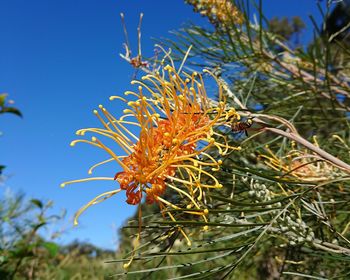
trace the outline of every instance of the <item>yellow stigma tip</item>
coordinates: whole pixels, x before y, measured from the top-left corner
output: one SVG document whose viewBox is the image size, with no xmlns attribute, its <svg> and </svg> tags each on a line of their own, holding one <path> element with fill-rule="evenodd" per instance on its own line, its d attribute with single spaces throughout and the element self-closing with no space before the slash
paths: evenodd
<svg viewBox="0 0 350 280">
<path fill-rule="evenodd" d="M 224 162 L 222 160 L 218 160 L 218 164 L 220 165 Z"/>
<path fill-rule="evenodd" d="M 98 107 L 101 109 L 103 109 L 103 105 L 102 107 L 101 103 Z"/>
<path fill-rule="evenodd" d="M 128 268 L 130 264 L 128 263 L 129 264 L 125 264 L 124 263 L 123 268 L 126 269 Z"/>
<path fill-rule="evenodd" d="M 203 227 L 203 229 L 204 231 L 208 231 L 209 229 L 209 227 L 207 225 Z"/>
<path fill-rule="evenodd" d="M 136 83 L 136 82 L 137 81 L 133 80 L 129 83 L 132 85 Z"/>
<path fill-rule="evenodd" d="M 204 209 L 203 212 L 205 215 L 209 214 L 209 210 L 208 209 Z"/>
<path fill-rule="evenodd" d="M 97 110 L 93 110 L 93 113 L 97 115 L 98 113 L 98 111 Z"/>
<path fill-rule="evenodd" d="M 142 86 L 139 86 L 138 89 L 140 91 L 142 91 Z"/>
<path fill-rule="evenodd" d="M 97 141 L 96 137 L 93 137 L 91 138 L 93 142 L 96 142 Z"/>
<path fill-rule="evenodd" d="M 192 244 L 189 240 L 187 243 L 188 246 L 191 246 Z"/>
<path fill-rule="evenodd" d="M 61 186 L 59 187 L 63 188 L 67 185 L 64 183 L 63 183 L 59 185 Z"/>
</svg>

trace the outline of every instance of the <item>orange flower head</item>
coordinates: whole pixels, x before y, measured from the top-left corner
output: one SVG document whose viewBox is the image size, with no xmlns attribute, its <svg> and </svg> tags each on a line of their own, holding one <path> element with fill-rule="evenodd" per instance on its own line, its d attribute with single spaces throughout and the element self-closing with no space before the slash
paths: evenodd
<svg viewBox="0 0 350 280">
<path fill-rule="evenodd" d="M 142 81 L 133 81 L 132 84 L 138 84 L 138 92 L 126 91 L 125 96 L 132 96 L 134 100 L 130 101 L 118 96 L 112 96 L 110 100 L 121 99 L 126 103 L 128 108 L 124 110 L 124 115 L 117 119 L 102 106 L 99 106 L 101 113 L 94 111 L 104 128 L 91 128 L 79 130 L 77 135 L 83 135 L 87 132 L 92 132 L 98 135 L 90 141 L 85 139 L 74 140 L 71 145 L 81 142 L 85 142 L 103 150 L 111 157 L 107 160 L 96 164 L 89 171 L 90 175 L 95 167 L 115 160 L 123 169 L 112 177 L 96 177 L 65 182 L 62 186 L 72 183 L 94 180 L 115 180 L 120 184 L 120 189 L 100 195 L 85 206 L 78 213 L 75 220 L 88 207 L 110 197 L 120 191 L 125 191 L 128 204 L 137 205 L 145 197 L 148 204 L 156 202 L 177 209 L 181 208 L 165 200 L 162 196 L 169 188 L 181 195 L 188 209 L 201 211 L 203 191 L 210 188 L 221 188 L 222 186 L 210 170 L 219 170 L 222 161 L 216 159 L 207 152 L 210 149 L 215 149 L 222 155 L 238 148 L 229 146 L 225 136 L 221 135 L 214 131 L 215 126 L 223 124 L 233 115 L 238 115 L 233 109 L 227 111 L 220 83 L 219 87 L 219 103 L 214 107 L 206 94 L 204 83 L 201 75 L 195 72 L 191 74 L 183 73 L 183 78 L 171 66 L 165 66 L 162 73 L 143 76 Z M 127 155 L 118 155 L 100 140 L 100 136 L 107 137 L 117 143 Z M 138 138 L 128 127 L 135 126 L 140 130 Z M 145 90 L 149 91 L 147 95 L 143 94 Z"/>
</svg>

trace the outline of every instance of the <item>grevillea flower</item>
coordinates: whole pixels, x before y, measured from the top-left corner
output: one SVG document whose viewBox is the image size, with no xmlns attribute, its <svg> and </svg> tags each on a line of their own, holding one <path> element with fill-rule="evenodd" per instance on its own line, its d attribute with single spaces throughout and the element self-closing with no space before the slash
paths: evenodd
<svg viewBox="0 0 350 280">
<path fill-rule="evenodd" d="M 214 158 L 209 150 L 213 149 L 222 155 L 239 148 L 229 146 L 224 136 L 214 131 L 215 127 L 226 123 L 231 117 L 240 117 L 233 109 L 226 110 L 222 89 L 219 83 L 219 102 L 213 107 L 206 93 L 202 76 L 195 72 L 191 74 L 183 73 L 184 79 L 170 66 L 166 66 L 161 74 L 147 75 L 143 77 L 141 81 L 133 81 L 132 84 L 138 84 L 138 92 L 127 91 L 125 95 L 133 98 L 133 102 L 118 96 L 112 96 L 109 100 L 120 99 L 126 103 L 128 108 L 123 111 L 123 115 L 118 119 L 108 112 L 103 106 L 99 106 L 101 114 L 95 110 L 95 114 L 102 123 L 103 128 L 90 128 L 78 130 L 77 134 L 82 136 L 87 132 L 92 132 L 96 134 L 91 140 L 81 139 L 73 141 L 71 145 L 81 142 L 87 143 L 97 147 L 109 154 L 110 158 L 93 166 L 89 171 L 90 175 L 94 168 L 108 162 L 115 161 L 122 167 L 122 171 L 116 173 L 114 177 L 95 177 L 65 182 L 62 186 L 73 183 L 95 180 L 115 180 L 121 185 L 119 189 L 101 194 L 78 211 L 74 222 L 86 208 L 114 195 L 122 190 L 126 192 L 126 203 L 134 205 L 139 204 L 144 196 L 147 204 L 158 203 L 161 209 L 168 207 L 175 209 L 185 209 L 185 213 L 200 215 L 206 222 L 208 211 L 203 202 L 203 192 L 212 188 L 221 188 L 222 186 L 212 172 L 219 169 L 222 161 Z M 122 148 L 126 155 L 120 156 L 100 140 L 100 136 L 110 138 Z M 184 198 L 176 205 L 162 197 L 166 191 L 174 191 Z M 138 138 L 128 127 L 135 126 L 140 130 Z M 172 221 L 176 220 L 171 213 L 167 212 Z M 190 242 L 184 231 L 180 229 L 185 238 Z"/>
<path fill-rule="evenodd" d="M 291 148 L 285 156 L 281 157 L 277 156 L 268 146 L 264 147 L 267 154 L 260 154 L 260 156 L 264 161 L 266 165 L 277 171 L 281 171 L 285 174 L 283 176 L 289 175 L 303 181 L 310 181 L 312 182 L 323 181 L 338 177 L 341 175 L 342 171 L 316 154 L 308 151 L 307 149 L 296 149 L 296 142 L 291 142 Z M 318 147 L 317 138 L 314 136 L 313 140 L 314 144 Z M 334 138 L 342 140 L 339 136 L 332 135 Z"/>
<path fill-rule="evenodd" d="M 202 15 L 207 17 L 213 24 L 228 27 L 232 26 L 232 24 L 241 24 L 244 22 L 244 18 L 242 14 L 233 3 L 229 0 L 187 0 L 185 1 L 193 6 L 195 11 L 200 13 Z"/>
</svg>

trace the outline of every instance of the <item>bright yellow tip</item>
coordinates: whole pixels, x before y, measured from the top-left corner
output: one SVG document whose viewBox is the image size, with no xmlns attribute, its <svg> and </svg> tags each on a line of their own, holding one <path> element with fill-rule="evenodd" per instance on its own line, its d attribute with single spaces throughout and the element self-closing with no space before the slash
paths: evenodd
<svg viewBox="0 0 350 280">
<path fill-rule="evenodd" d="M 210 138 L 210 141 L 209 139 L 210 144 L 211 144 L 215 143 L 215 139 L 214 138 Z"/>
<path fill-rule="evenodd" d="M 177 144 L 178 143 L 178 139 L 174 138 L 172 141 L 173 144 Z"/>
<path fill-rule="evenodd" d="M 72 147 L 76 146 L 75 145 L 75 142 L 71 142 L 70 145 Z"/>
<path fill-rule="evenodd" d="M 123 267 L 125 269 L 127 269 L 129 266 L 129 264 L 124 264 Z"/>
<path fill-rule="evenodd" d="M 191 209 L 192 208 L 192 204 L 191 206 L 190 204 L 186 206 L 187 209 Z"/>
<path fill-rule="evenodd" d="M 222 165 L 223 161 L 221 160 L 219 160 L 217 161 L 219 165 Z"/>
<path fill-rule="evenodd" d="M 203 227 L 204 232 L 205 231 L 208 231 L 209 229 L 209 225 L 208 227 L 207 225 Z"/>
<path fill-rule="evenodd" d="M 188 246 L 191 246 L 192 244 L 189 240 L 187 243 Z"/>
<path fill-rule="evenodd" d="M 142 90 L 142 86 L 139 86 L 138 89 L 140 92 Z M 145 97 L 144 96 L 144 98 L 145 98 Z"/>
<path fill-rule="evenodd" d="M 209 210 L 208 209 L 204 209 L 203 212 L 205 215 L 209 214 Z"/>
<path fill-rule="evenodd" d="M 126 104 L 131 107 L 132 106 L 133 106 L 135 102 L 131 101 Z"/>
<path fill-rule="evenodd" d="M 93 110 L 93 112 L 96 116 L 98 113 L 98 111 L 97 110 Z"/>
<path fill-rule="evenodd" d="M 217 186 L 218 188 L 222 188 L 224 186 L 222 184 L 218 184 Z"/>
<path fill-rule="evenodd" d="M 63 188 L 67 185 L 64 183 L 63 183 L 59 185 L 61 186 L 59 187 Z"/>
<path fill-rule="evenodd" d="M 103 105 L 100 104 L 98 107 L 101 109 L 103 109 Z"/>
<path fill-rule="evenodd" d="M 165 137 L 169 137 L 170 135 L 170 133 L 166 132 L 164 134 Z"/>
<path fill-rule="evenodd" d="M 97 141 L 96 137 L 93 137 L 91 138 L 93 142 L 96 142 Z"/>
<path fill-rule="evenodd" d="M 129 83 L 132 85 L 136 83 L 136 82 L 137 81 L 133 80 Z"/>
</svg>

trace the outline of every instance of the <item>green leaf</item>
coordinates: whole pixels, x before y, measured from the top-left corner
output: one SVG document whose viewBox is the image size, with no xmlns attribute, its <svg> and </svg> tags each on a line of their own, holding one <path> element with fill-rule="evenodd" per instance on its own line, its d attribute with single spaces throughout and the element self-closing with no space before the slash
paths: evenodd
<svg viewBox="0 0 350 280">
<path fill-rule="evenodd" d="M 35 205 L 39 208 L 42 209 L 43 208 L 43 204 L 40 200 L 36 199 L 31 199 L 30 202 Z"/>
<path fill-rule="evenodd" d="M 6 256 L 2 255 L 0 255 L 0 265 L 6 262 L 8 258 Z"/>
<path fill-rule="evenodd" d="M 264 202 L 254 202 L 250 203 L 246 202 L 236 201 L 235 200 L 220 196 L 216 195 L 209 195 L 214 199 L 216 199 L 222 201 L 227 202 L 234 205 L 247 206 L 262 206 L 274 204 L 288 199 L 292 199 L 301 195 L 299 192 L 298 194 L 294 194 L 289 196 L 285 196 L 274 199 Z M 269 209 L 264 209 L 267 210 Z"/>
<path fill-rule="evenodd" d="M 0 165 L 0 175 L 1 175 L 6 166 L 2 165 Z"/>
<path fill-rule="evenodd" d="M 38 229 L 48 224 L 46 223 L 48 222 L 43 221 L 37 224 L 35 224 L 32 226 L 33 230 L 37 231 Z"/>
<path fill-rule="evenodd" d="M 23 117 L 22 113 L 16 108 L 12 107 L 3 107 L 1 111 L 0 112 L 1 113 L 11 113 L 16 115 L 20 117 Z"/>
<path fill-rule="evenodd" d="M 0 107 L 3 107 L 4 106 L 7 95 L 8 94 L 0 94 Z"/>
<path fill-rule="evenodd" d="M 264 226 L 269 224 L 267 223 L 255 223 L 235 224 L 220 223 L 210 222 L 205 222 L 187 221 L 154 221 L 156 222 L 151 222 L 155 224 L 174 225 L 194 226 L 214 226 L 233 227 L 243 227 L 260 226 Z"/>
<path fill-rule="evenodd" d="M 45 242 L 44 244 L 43 242 L 43 247 L 47 249 L 51 256 L 51 257 L 55 257 L 57 254 L 59 250 L 59 246 L 56 243 L 52 242 Z"/>
</svg>

